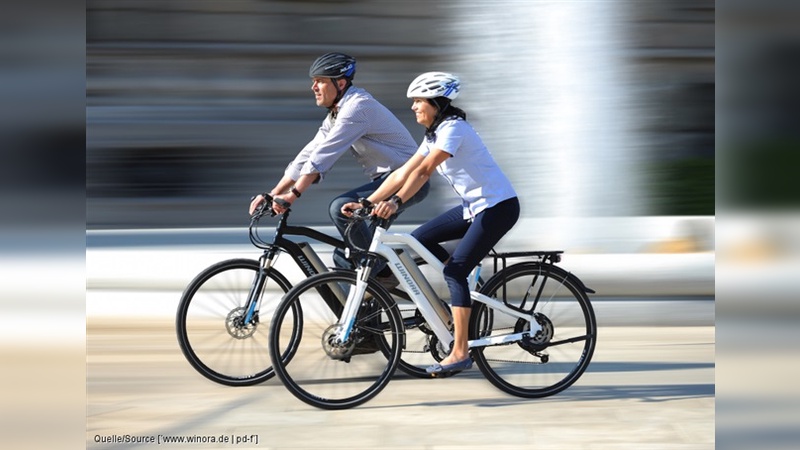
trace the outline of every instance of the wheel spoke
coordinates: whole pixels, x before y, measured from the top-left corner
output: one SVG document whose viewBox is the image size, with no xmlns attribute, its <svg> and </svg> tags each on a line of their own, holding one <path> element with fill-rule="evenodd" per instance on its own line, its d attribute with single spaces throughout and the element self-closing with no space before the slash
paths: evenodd
<svg viewBox="0 0 800 450">
<path fill-rule="evenodd" d="M 314 276 L 300 283 L 287 293 L 275 312 L 270 340 L 270 355 L 278 376 L 291 393 L 304 402 L 323 409 L 339 409 L 357 406 L 378 394 L 390 380 L 400 357 L 402 337 L 402 321 L 392 299 L 379 292 L 375 286 L 369 285 L 367 293 L 373 298 L 362 305 L 357 314 L 356 323 L 346 343 L 339 340 L 339 319 L 331 310 L 324 296 L 334 285 L 347 290 L 355 286 L 354 272 L 337 271 Z M 288 313 L 292 307 L 300 312 L 299 319 Z M 297 340 L 291 337 L 294 332 L 298 335 Z M 284 356 L 278 361 L 279 354 Z"/>
<path fill-rule="evenodd" d="M 246 326 L 242 324 L 248 296 L 259 269 L 258 262 L 244 259 L 237 259 L 222 262 L 210 267 L 197 276 L 184 292 L 179 305 L 176 323 L 179 344 L 183 353 L 193 368 L 208 379 L 223 384 L 234 386 L 250 385 L 265 381 L 274 375 L 268 353 L 268 323 L 264 323 L 264 318 L 269 319 L 280 298 L 291 287 L 281 274 L 271 273 L 262 296 L 261 311 L 256 312 L 255 320 Z"/>
<path fill-rule="evenodd" d="M 536 333 L 509 345 L 497 345 L 473 349 L 473 356 L 478 366 L 489 381 L 505 392 L 522 397 L 544 397 L 561 391 L 576 382 L 588 365 L 594 350 L 596 338 L 596 324 L 594 314 L 587 296 L 567 273 L 555 266 L 545 267 L 539 263 L 523 263 L 509 267 L 488 281 L 482 292 L 486 295 L 504 300 L 511 306 L 519 307 L 529 301 L 530 294 L 535 292 L 533 316 L 542 329 Z M 515 333 L 523 333 L 530 329 L 529 322 L 489 308 L 480 302 L 473 307 L 470 329 L 471 340 L 478 337 L 490 338 Z"/>
</svg>

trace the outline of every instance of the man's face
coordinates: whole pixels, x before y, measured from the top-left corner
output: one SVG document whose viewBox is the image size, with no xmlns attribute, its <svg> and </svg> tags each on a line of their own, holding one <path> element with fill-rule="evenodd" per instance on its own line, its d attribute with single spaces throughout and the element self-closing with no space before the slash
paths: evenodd
<svg viewBox="0 0 800 450">
<path fill-rule="evenodd" d="M 340 90 L 346 82 L 343 80 L 334 80 L 330 78 L 316 77 L 312 79 L 312 90 L 314 94 L 317 106 L 328 108 L 332 106 L 337 95 L 337 91 L 335 83 L 340 83 Z"/>
</svg>

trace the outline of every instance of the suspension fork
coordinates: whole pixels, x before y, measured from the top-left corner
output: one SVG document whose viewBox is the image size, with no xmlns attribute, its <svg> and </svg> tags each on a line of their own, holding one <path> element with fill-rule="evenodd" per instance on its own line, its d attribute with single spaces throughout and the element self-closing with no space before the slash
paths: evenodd
<svg viewBox="0 0 800 450">
<path fill-rule="evenodd" d="M 338 338 L 342 344 L 349 341 L 357 318 L 357 314 L 361 306 L 367 287 L 370 274 L 377 259 L 374 255 L 368 255 L 365 262 L 356 271 L 356 283 L 354 289 L 350 289 L 340 318 L 338 324 Z"/>
<path fill-rule="evenodd" d="M 263 291 L 268 278 L 267 274 L 271 271 L 278 252 L 276 248 L 272 247 L 263 253 L 259 259 L 259 268 L 255 276 L 254 282 L 252 283 L 245 306 L 245 314 L 243 320 L 243 324 L 249 324 L 253 322 L 259 310 Z"/>
</svg>

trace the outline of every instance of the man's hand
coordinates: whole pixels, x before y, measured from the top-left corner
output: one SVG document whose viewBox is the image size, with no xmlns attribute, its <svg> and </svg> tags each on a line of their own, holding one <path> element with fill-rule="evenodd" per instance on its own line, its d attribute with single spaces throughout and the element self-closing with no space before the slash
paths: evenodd
<svg viewBox="0 0 800 450">
<path fill-rule="evenodd" d="M 357 202 L 351 202 L 344 204 L 341 209 L 341 213 L 345 216 L 348 217 L 352 217 L 355 210 L 361 208 L 361 204 Z"/>
<path fill-rule="evenodd" d="M 249 210 L 249 214 L 252 215 L 259 206 L 266 200 L 264 196 L 260 194 L 256 196 L 255 196 L 251 202 L 250 205 Z"/>
<path fill-rule="evenodd" d="M 273 201 L 272 208 L 277 214 L 281 214 L 285 213 L 288 209 L 294 202 L 297 198 L 295 195 L 291 193 L 273 196 Z"/>
</svg>

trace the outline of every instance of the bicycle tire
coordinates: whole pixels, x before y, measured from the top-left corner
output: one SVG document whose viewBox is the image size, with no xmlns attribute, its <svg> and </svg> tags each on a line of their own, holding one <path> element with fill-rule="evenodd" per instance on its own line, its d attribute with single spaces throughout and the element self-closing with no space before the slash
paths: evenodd
<svg viewBox="0 0 800 450">
<path fill-rule="evenodd" d="M 298 399 L 308 404 L 322 409 L 335 410 L 355 407 L 373 398 L 387 385 L 396 369 L 401 355 L 404 333 L 402 322 L 395 302 L 384 288 L 373 280 L 369 282 L 365 296 L 372 299 L 363 302 L 357 314 L 351 337 L 342 346 L 332 341 L 338 318 L 327 305 L 323 295 L 333 289 L 343 289 L 345 293 L 356 284 L 356 273 L 348 270 L 338 270 L 333 272 L 317 274 L 295 285 L 284 297 L 276 309 L 272 319 L 269 348 L 275 373 L 288 390 Z M 296 324 L 291 309 L 299 310 L 302 323 Z M 369 339 L 375 344 L 371 351 L 364 351 L 363 347 Z M 294 358 L 283 357 L 290 352 Z M 297 337 L 292 333 L 299 327 Z"/>
<path fill-rule="evenodd" d="M 509 304 L 519 307 L 524 297 L 528 295 L 524 309 L 532 313 L 543 329 L 529 340 L 503 345 L 472 348 L 472 357 L 485 377 L 495 386 L 506 393 L 523 398 L 536 398 L 554 395 L 574 384 L 586 370 L 591 361 L 597 341 L 597 325 L 592 305 L 580 282 L 570 274 L 559 267 L 533 262 L 513 265 L 496 274 L 488 280 L 481 291 L 484 295 L 500 299 L 505 298 Z M 527 328 L 523 321 L 494 309 L 488 308 L 484 303 L 474 302 L 470 320 L 469 339 L 488 336 L 522 332 Z M 531 305 L 538 298 L 534 309 Z"/>
<path fill-rule="evenodd" d="M 246 327 L 234 322 L 241 316 L 252 285 L 259 270 L 259 262 L 248 259 L 233 259 L 217 263 L 200 272 L 189 284 L 182 294 L 177 311 L 176 326 L 178 342 L 182 352 L 192 367 L 209 380 L 228 386 L 246 386 L 258 384 L 274 377 L 274 372 L 269 358 L 268 345 L 268 328 L 272 311 L 278 304 L 280 299 L 292 286 L 279 271 L 271 270 L 266 274 L 268 278 L 261 293 L 262 297 L 255 324 Z"/>
</svg>

